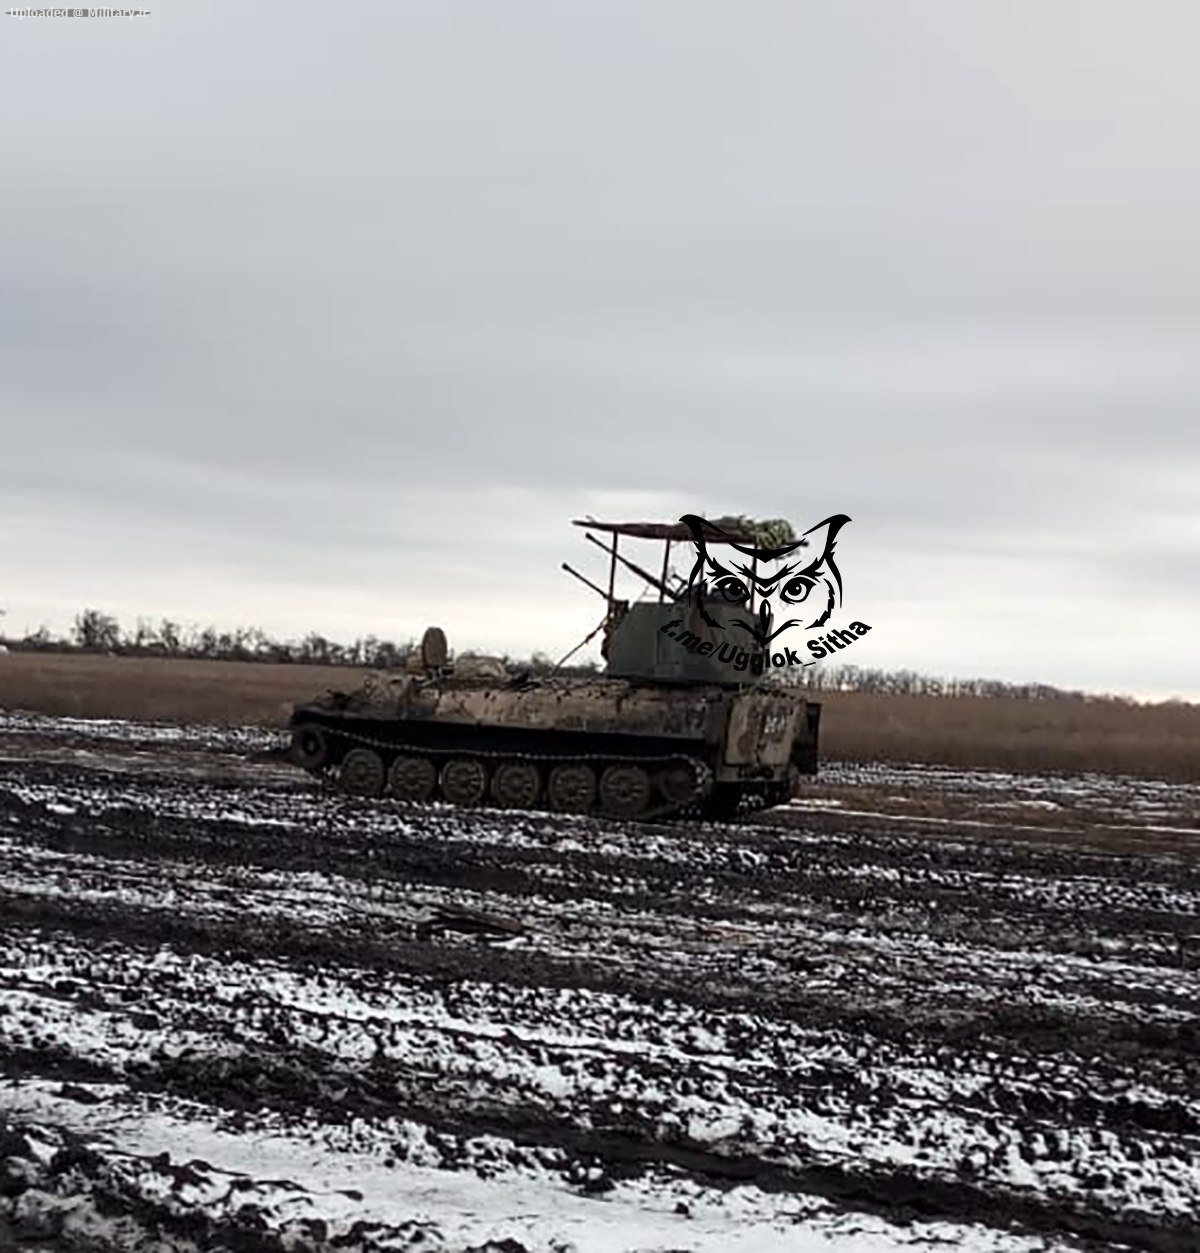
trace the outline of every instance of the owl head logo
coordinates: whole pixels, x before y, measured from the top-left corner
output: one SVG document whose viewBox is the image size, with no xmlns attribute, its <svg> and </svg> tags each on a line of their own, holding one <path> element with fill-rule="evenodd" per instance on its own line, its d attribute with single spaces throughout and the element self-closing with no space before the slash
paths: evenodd
<svg viewBox="0 0 1200 1253">
<path fill-rule="evenodd" d="M 705 606 L 714 601 L 745 608 L 745 616 L 730 619 L 728 625 L 746 632 L 765 651 L 782 632 L 799 625 L 807 629 L 824 626 L 842 598 L 842 578 L 833 557 L 837 534 L 851 519 L 845 515 L 833 515 L 809 529 L 798 540 L 775 548 L 758 547 L 734 541 L 718 527 L 700 516 L 688 514 L 679 519 L 692 533 L 697 555 L 688 583 L 688 596 L 705 622 L 714 630 L 726 630 L 726 624 L 715 620 Z M 723 561 L 713 553 L 734 554 Z M 752 612 L 751 605 L 757 597 L 758 609 Z"/>
</svg>

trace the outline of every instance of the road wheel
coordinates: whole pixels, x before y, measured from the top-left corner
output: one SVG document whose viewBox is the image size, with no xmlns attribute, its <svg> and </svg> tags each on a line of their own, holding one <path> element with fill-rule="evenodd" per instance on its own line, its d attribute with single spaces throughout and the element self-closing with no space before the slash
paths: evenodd
<svg viewBox="0 0 1200 1253">
<path fill-rule="evenodd" d="M 530 763 L 512 762 L 502 764 L 496 769 L 491 786 L 492 795 L 501 805 L 519 808 L 530 808 L 536 803 L 541 789 L 541 781 L 537 767 Z"/>
<path fill-rule="evenodd" d="M 313 724 L 304 724 L 294 729 L 290 749 L 291 757 L 296 764 L 307 770 L 318 770 L 328 763 L 329 757 L 329 749 L 327 736 L 322 728 Z"/>
<path fill-rule="evenodd" d="M 437 781 L 437 771 L 433 763 L 427 758 L 416 756 L 398 756 L 389 770 L 389 789 L 392 796 L 407 802 L 420 802 L 428 800 L 433 794 Z"/>
<path fill-rule="evenodd" d="M 382 758 L 374 750 L 358 748 L 350 751 L 341 764 L 340 781 L 343 790 L 353 795 L 365 797 L 377 797 L 382 794 L 386 779 L 386 773 Z"/>
<path fill-rule="evenodd" d="M 443 767 L 440 774 L 441 795 L 453 805 L 472 806 L 482 803 L 487 791 L 487 771 L 483 764 L 477 760 L 460 758 L 452 760 Z"/>
<path fill-rule="evenodd" d="M 550 806 L 557 811 L 580 813 L 585 812 L 591 808 L 595 800 L 597 789 L 596 775 L 591 768 L 583 765 L 561 765 L 553 768 L 550 772 L 547 789 Z"/>
<path fill-rule="evenodd" d="M 648 774 L 643 768 L 631 765 L 615 765 L 607 768 L 601 777 L 599 791 L 602 811 L 609 816 L 621 818 L 634 818 L 646 809 L 650 798 L 651 786 Z"/>
</svg>

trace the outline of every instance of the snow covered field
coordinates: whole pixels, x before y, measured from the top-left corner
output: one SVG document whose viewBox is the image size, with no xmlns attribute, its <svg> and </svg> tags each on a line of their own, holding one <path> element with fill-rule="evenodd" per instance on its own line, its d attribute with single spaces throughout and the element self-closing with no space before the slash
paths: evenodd
<svg viewBox="0 0 1200 1253">
<path fill-rule="evenodd" d="M 0 719 L 0 1247 L 110 1249 L 625 1251 L 1198 1249 L 1200 1241 L 1200 894 L 1187 789 L 1093 776 L 1074 780 L 902 767 L 830 766 L 822 778 L 842 799 L 813 796 L 752 826 L 633 824 L 498 810 L 464 813 L 334 797 L 259 755 L 274 742 L 265 734 L 14 717 Z M 1174 832 L 1172 852 L 1116 855 L 1055 838 L 1005 840 L 1006 807 L 979 826 L 991 805 L 1071 808 L 1074 820 Z M 973 820 L 927 828 L 847 799 L 853 791 L 917 805 L 952 794 L 977 806 Z"/>
</svg>

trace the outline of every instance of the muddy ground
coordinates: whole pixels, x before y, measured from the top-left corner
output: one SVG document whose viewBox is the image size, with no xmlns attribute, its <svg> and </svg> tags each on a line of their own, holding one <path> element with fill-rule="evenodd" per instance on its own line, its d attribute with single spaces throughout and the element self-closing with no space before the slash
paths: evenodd
<svg viewBox="0 0 1200 1253">
<path fill-rule="evenodd" d="M 1200 789 L 1094 776 L 1066 778 L 831 764 L 796 803 L 744 825 L 619 823 L 536 813 L 409 808 L 331 796 L 266 756 L 267 734 L 6 716 L 0 730 L 0 1249 L 491 1249 L 498 1253 L 637 1250 L 1200 1249 Z"/>
</svg>

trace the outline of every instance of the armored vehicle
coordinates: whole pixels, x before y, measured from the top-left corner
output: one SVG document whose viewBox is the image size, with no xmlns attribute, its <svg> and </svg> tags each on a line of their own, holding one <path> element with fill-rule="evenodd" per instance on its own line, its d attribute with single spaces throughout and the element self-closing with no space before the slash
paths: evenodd
<svg viewBox="0 0 1200 1253">
<path fill-rule="evenodd" d="M 354 693 L 334 693 L 293 710 L 290 760 L 353 795 L 422 802 L 436 799 L 463 807 L 498 805 L 647 820 L 693 815 L 726 818 L 787 800 L 798 775 L 816 773 L 820 707 L 795 688 L 769 680 L 743 663 L 740 671 L 709 649 L 681 646 L 675 629 L 699 625 L 701 607 L 708 621 L 722 622 L 731 609 L 714 598 L 699 605 L 684 580 L 669 569 L 671 545 L 693 538 L 684 524 L 589 522 L 576 522 L 608 556 L 607 591 L 565 564 L 563 568 L 605 598 L 605 616 L 582 646 L 603 631 L 604 673 L 590 677 L 514 674 L 497 658 L 464 657 L 454 664 L 441 629 L 431 627 L 402 672 L 374 672 Z M 618 552 L 621 536 L 664 543 L 660 578 Z M 659 596 L 631 603 L 614 596 L 618 564 L 644 580 Z M 721 533 L 725 541 L 747 538 Z"/>
</svg>

